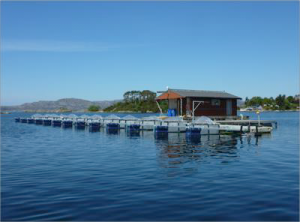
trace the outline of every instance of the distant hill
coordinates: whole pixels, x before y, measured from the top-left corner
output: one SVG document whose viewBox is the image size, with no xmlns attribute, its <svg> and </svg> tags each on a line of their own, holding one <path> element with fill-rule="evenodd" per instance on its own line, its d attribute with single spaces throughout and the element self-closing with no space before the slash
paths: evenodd
<svg viewBox="0 0 300 222">
<path fill-rule="evenodd" d="M 30 103 L 26 103 L 21 105 L 15 106 L 3 106 L 1 107 L 2 111 L 17 111 L 30 110 L 34 111 L 39 110 L 53 110 L 66 109 L 74 111 L 81 111 L 85 110 L 91 105 L 98 105 L 103 109 L 104 109 L 122 100 L 102 101 L 92 101 L 80 99 L 72 98 L 65 98 L 55 101 L 41 101 Z"/>
</svg>

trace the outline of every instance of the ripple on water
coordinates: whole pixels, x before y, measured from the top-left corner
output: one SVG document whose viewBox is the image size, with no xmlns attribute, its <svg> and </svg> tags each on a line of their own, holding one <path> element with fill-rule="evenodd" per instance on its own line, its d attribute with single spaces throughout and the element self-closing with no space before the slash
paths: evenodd
<svg viewBox="0 0 300 222">
<path fill-rule="evenodd" d="M 16 113 L 1 119 L 1 175 L 1 213 L 2 220 L 91 220 L 219 220 L 235 221 L 248 220 L 273 220 L 290 221 L 299 219 L 299 118 L 298 113 L 263 113 L 261 118 L 278 120 L 279 127 L 270 134 L 259 137 L 206 136 L 195 140 L 186 139 L 185 134 L 171 134 L 166 138 L 154 138 L 153 132 L 144 132 L 139 135 L 130 136 L 122 130 L 114 136 L 104 131 L 91 133 L 86 130 L 75 130 L 16 123 L 12 119 L 18 115 L 26 117 L 30 114 Z"/>
</svg>

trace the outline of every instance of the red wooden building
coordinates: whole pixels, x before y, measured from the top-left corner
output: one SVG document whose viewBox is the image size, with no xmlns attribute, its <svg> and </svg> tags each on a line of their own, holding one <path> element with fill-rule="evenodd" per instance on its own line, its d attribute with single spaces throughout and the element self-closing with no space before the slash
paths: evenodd
<svg viewBox="0 0 300 222">
<path fill-rule="evenodd" d="M 237 100 L 241 98 L 223 91 L 214 91 L 194 90 L 172 89 L 168 89 L 167 91 L 161 92 L 162 94 L 156 98 L 157 101 L 162 100 L 168 100 L 168 105 L 169 109 L 176 109 L 176 115 L 184 116 L 182 115 L 191 116 L 208 116 L 237 116 Z"/>
</svg>

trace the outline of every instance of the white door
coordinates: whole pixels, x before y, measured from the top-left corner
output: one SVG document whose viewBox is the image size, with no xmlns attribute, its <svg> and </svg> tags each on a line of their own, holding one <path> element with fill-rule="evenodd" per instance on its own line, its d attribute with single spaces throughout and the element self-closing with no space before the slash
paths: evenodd
<svg viewBox="0 0 300 222">
<path fill-rule="evenodd" d="M 227 116 L 231 116 L 232 114 L 232 100 L 228 99 L 226 102 L 226 112 Z"/>
</svg>

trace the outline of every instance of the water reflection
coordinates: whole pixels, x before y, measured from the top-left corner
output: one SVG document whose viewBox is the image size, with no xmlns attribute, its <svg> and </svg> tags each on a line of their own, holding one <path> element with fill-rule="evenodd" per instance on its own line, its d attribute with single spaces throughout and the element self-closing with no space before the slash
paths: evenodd
<svg viewBox="0 0 300 222">
<path fill-rule="evenodd" d="M 89 127 L 89 132 L 99 132 L 100 130 L 100 128 L 94 127 Z"/>
<path fill-rule="evenodd" d="M 168 140 L 168 133 L 166 132 L 157 132 L 155 133 L 154 134 L 154 138 L 157 140 Z"/>
<path fill-rule="evenodd" d="M 110 128 L 106 128 L 106 133 L 112 135 L 116 135 L 120 133 L 120 130 L 118 129 Z"/>
<path fill-rule="evenodd" d="M 140 137 L 140 131 L 138 130 L 133 131 L 129 130 L 127 130 L 126 133 L 127 137 L 131 137 L 129 138 L 136 137 Z"/>
<path fill-rule="evenodd" d="M 232 162 L 239 161 L 239 152 L 243 145 L 244 144 L 254 145 L 253 142 L 256 144 L 260 141 L 260 137 L 244 136 L 234 137 L 236 136 L 218 135 L 192 136 L 187 136 L 183 133 L 170 133 L 167 135 L 163 135 L 155 136 L 155 142 L 157 149 L 157 159 L 160 167 L 168 169 L 172 171 L 171 175 L 174 176 L 182 171 L 177 169 L 180 168 L 185 171 L 188 170 L 189 173 L 198 171 L 200 163 L 217 161 L 221 164 L 227 164 Z M 177 168 L 173 173 L 172 168 Z"/>
<path fill-rule="evenodd" d="M 201 141 L 201 136 L 197 135 L 189 135 L 191 136 L 187 136 L 186 139 L 187 144 L 199 144 Z"/>
</svg>

